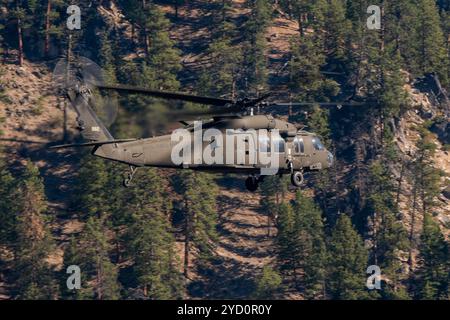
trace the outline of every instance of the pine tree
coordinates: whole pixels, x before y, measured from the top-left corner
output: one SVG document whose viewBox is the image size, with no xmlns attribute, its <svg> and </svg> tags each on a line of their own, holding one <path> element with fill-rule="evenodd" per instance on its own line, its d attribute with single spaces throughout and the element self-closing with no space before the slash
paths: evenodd
<svg viewBox="0 0 450 320">
<path fill-rule="evenodd" d="M 417 240 L 416 235 L 418 216 L 419 212 L 425 215 L 436 206 L 436 198 L 440 192 L 439 184 L 442 173 L 440 170 L 435 168 L 433 164 L 433 159 L 437 148 L 432 139 L 431 133 L 425 128 L 419 128 L 419 132 L 421 136 L 417 144 L 417 152 L 411 166 L 411 169 L 413 173 L 412 180 L 412 204 L 410 210 L 411 219 L 409 233 L 410 248 L 409 259 L 409 264 L 411 269 L 414 269 L 413 250 L 416 246 Z"/>
<path fill-rule="evenodd" d="M 333 230 L 327 246 L 328 253 L 327 282 L 326 287 L 329 298 L 334 299 L 363 299 L 368 296 L 364 291 L 366 284 L 365 272 L 367 267 L 368 253 L 359 234 L 353 228 L 350 218 L 343 213 L 339 218 Z"/>
<path fill-rule="evenodd" d="M 144 49 L 144 55 L 140 55 L 132 61 L 120 63 L 116 71 L 119 82 L 161 90 L 177 91 L 180 85 L 177 79 L 177 74 L 181 69 L 180 54 L 169 34 L 170 23 L 160 8 L 152 2 L 137 0 L 132 1 L 124 1 L 122 5 L 127 17 L 135 28 L 140 30 L 140 39 L 139 43 Z M 132 119 L 132 125 L 130 129 L 138 136 L 147 136 L 154 135 L 164 132 L 168 123 L 173 119 L 167 112 L 166 102 L 141 95 L 130 95 L 120 102 L 124 107 L 128 117 Z M 147 107 L 152 104 L 152 108 Z"/>
<path fill-rule="evenodd" d="M 118 275 L 117 267 L 112 263 L 109 256 L 111 248 L 110 241 L 108 238 L 108 229 L 106 225 L 107 215 L 100 217 L 89 217 L 85 225 L 82 233 L 78 239 L 72 239 L 70 246 L 65 252 L 64 261 L 65 269 L 70 265 L 75 265 L 79 266 L 82 274 L 81 283 L 81 289 L 71 292 L 67 292 L 67 295 L 77 299 L 115 300 L 120 298 L 120 286 L 117 279 Z"/>
<path fill-rule="evenodd" d="M 440 179 L 442 175 L 442 171 L 434 167 L 433 162 L 437 147 L 433 141 L 432 134 L 426 129 L 421 129 L 420 131 L 421 137 L 417 144 L 418 149 L 417 152 L 417 159 L 415 162 L 415 171 L 417 175 L 417 181 L 419 184 L 420 196 L 422 203 L 422 210 L 424 214 L 435 206 L 436 206 L 436 198 L 440 192 Z"/>
<path fill-rule="evenodd" d="M 320 32 L 323 28 L 324 17 L 323 16 L 325 12 L 327 3 L 324 1 L 319 0 L 319 1 L 304 0 L 300 1 L 286 0 L 280 0 L 281 6 L 286 9 L 293 19 L 297 20 L 299 27 L 300 37 L 303 37 L 307 31 L 308 28 L 313 28 L 315 32 Z"/>
<path fill-rule="evenodd" d="M 402 252 L 408 249 L 407 235 L 406 231 L 396 211 L 396 207 L 394 203 L 394 198 L 393 187 L 388 167 L 383 165 L 377 161 L 372 164 L 370 168 L 370 175 L 368 208 L 370 211 L 371 230 L 373 242 L 372 255 L 373 264 L 379 266 L 383 271 L 383 275 L 389 280 L 382 288 L 382 294 L 384 298 L 402 299 L 407 297 L 406 293 L 401 284 L 401 277 L 402 265 L 399 256 Z"/>
<path fill-rule="evenodd" d="M 148 50 L 147 63 L 149 67 L 153 70 L 155 79 L 155 87 L 167 90 L 174 90 L 178 89 L 179 85 L 177 78 L 177 72 L 181 70 L 180 59 L 180 53 L 178 49 L 176 49 L 174 41 L 170 39 L 168 31 L 170 24 L 162 11 L 155 4 L 151 3 L 145 9 L 146 18 L 145 25 L 148 31 L 148 37 L 150 46 Z"/>
<path fill-rule="evenodd" d="M 60 37 L 63 35 L 66 21 L 64 18 L 66 8 L 64 0 L 51 0 L 47 1 L 28 1 L 24 2 L 23 7 L 26 11 L 28 16 L 27 21 L 27 31 L 24 38 L 29 39 L 27 47 L 25 49 L 31 56 L 48 58 L 50 53 L 50 47 L 52 40 L 60 40 Z"/>
<path fill-rule="evenodd" d="M 262 275 L 257 279 L 255 292 L 254 293 L 254 299 L 273 299 L 280 290 L 281 284 L 282 284 L 282 280 L 280 276 L 272 267 L 268 266 L 264 266 L 262 271 Z"/>
<path fill-rule="evenodd" d="M 96 158 L 86 155 L 83 160 L 84 160 L 82 166 L 79 171 L 78 177 L 78 181 L 75 187 L 75 191 L 73 194 L 73 202 L 75 207 L 81 211 L 83 217 L 90 217 L 95 215 L 99 216 L 103 213 L 108 213 L 108 191 L 106 186 L 108 179 L 105 162 L 104 160 Z"/>
<path fill-rule="evenodd" d="M 421 243 L 419 247 L 420 253 L 421 264 L 418 270 L 417 274 L 419 282 L 418 285 L 418 298 L 427 300 L 448 299 L 449 295 L 449 284 L 448 279 L 450 270 L 449 269 L 449 258 L 450 260 L 449 246 L 444 237 L 440 229 L 439 225 L 435 222 L 430 214 L 426 213 L 423 222 L 423 231 L 421 237 Z"/>
<path fill-rule="evenodd" d="M 306 35 L 300 40 L 294 39 L 291 44 L 291 57 L 289 63 L 289 86 L 295 98 L 305 101 L 317 100 L 324 101 L 337 95 L 339 88 L 338 84 L 334 81 L 323 77 L 321 73 L 320 69 L 326 62 L 324 53 L 324 49 L 320 42 L 316 41 L 317 39 L 315 35 Z"/>
<path fill-rule="evenodd" d="M 109 28 L 105 28 L 100 34 L 99 40 L 100 44 L 99 57 L 99 61 L 102 68 L 105 82 L 112 84 L 116 81 L 116 66 L 118 63 L 117 59 L 118 59 L 116 50 L 118 50 L 118 46 L 115 42 L 115 32 Z"/>
<path fill-rule="evenodd" d="M 447 87 L 450 80 L 450 9 L 445 10 L 447 11 L 442 10 L 441 15 L 441 19 L 443 27 L 442 27 L 446 41 L 445 41 L 447 52 Z"/>
<path fill-rule="evenodd" d="M 182 285 L 179 260 L 175 251 L 175 240 L 172 234 L 169 219 L 170 208 L 167 203 L 163 183 L 156 168 L 145 171 L 145 176 L 136 177 L 138 185 L 133 191 L 128 203 L 130 208 L 133 212 L 132 217 L 126 237 L 129 250 L 134 261 L 134 269 L 139 286 L 146 297 L 153 299 L 173 299 L 181 297 Z"/>
<path fill-rule="evenodd" d="M 435 1 L 431 0 L 420 0 L 417 4 L 418 14 L 414 25 L 416 29 L 414 42 L 409 45 L 413 45 L 416 51 L 411 61 L 416 73 L 421 74 L 435 72 L 439 75 L 441 79 L 446 79 L 448 75 L 447 72 L 448 63 L 445 63 L 447 55 L 445 49 L 444 36 L 441 28 L 439 12 Z"/>
<path fill-rule="evenodd" d="M 226 38 L 220 38 L 213 42 L 209 47 L 207 52 L 210 58 L 210 66 L 202 71 L 199 81 L 199 93 L 202 94 L 214 96 L 224 96 L 224 95 L 236 98 L 236 83 L 238 79 L 238 74 L 240 66 L 240 50 L 231 44 L 231 40 Z"/>
<path fill-rule="evenodd" d="M 8 169 L 8 167 L 3 158 L 3 155 L 1 151 L 0 158 L 0 199 L 3 199 L 0 203 L 0 221 L 3 221 L 0 225 L 0 244 L 5 245 L 13 243 L 15 238 L 15 232 L 16 218 L 15 214 L 11 214 L 15 211 L 16 204 L 15 200 L 17 196 L 16 191 L 16 182 Z"/>
<path fill-rule="evenodd" d="M 350 21 L 346 18 L 345 5 L 345 1 L 341 0 L 330 0 L 324 14 L 324 43 L 327 54 L 331 59 L 342 60 L 344 59 L 346 42 L 348 41 L 351 25 Z"/>
<path fill-rule="evenodd" d="M 11 13 L 12 17 L 15 19 L 16 23 L 17 44 L 18 52 L 18 65 L 22 67 L 24 60 L 24 38 L 23 34 L 24 29 L 29 28 L 30 24 L 29 25 L 30 16 L 25 4 L 21 1 L 17 1 L 15 6 Z"/>
<path fill-rule="evenodd" d="M 407 59 L 413 55 L 415 48 L 410 45 L 414 45 L 415 29 L 415 25 L 414 21 L 418 14 L 418 7 L 416 1 L 406 0 L 401 0 L 393 2 L 383 2 L 383 14 L 382 23 L 384 24 L 383 31 L 383 35 L 386 43 L 391 43 L 396 53 L 398 53 L 403 57 Z"/>
<path fill-rule="evenodd" d="M 117 234 L 121 217 L 119 212 L 123 210 L 123 199 L 121 193 L 117 192 L 117 185 L 111 186 L 112 181 L 118 182 L 112 177 L 117 177 L 117 171 L 111 169 L 114 165 L 107 166 L 104 160 L 91 158 L 86 156 L 79 172 L 78 181 L 76 185 L 73 200 L 76 208 L 80 210 L 80 217 L 86 221 L 83 234 L 73 241 L 72 245 L 65 255 L 65 266 L 78 265 L 85 277 L 82 281 L 82 289 L 73 293 L 67 292 L 68 296 L 80 299 L 94 299 L 105 300 L 118 299 L 120 295 L 120 286 L 117 279 L 118 273 L 117 267 L 111 262 L 112 240 L 115 242 L 117 261 L 121 255 L 119 239 L 112 239 L 109 235 L 113 231 Z"/>
<path fill-rule="evenodd" d="M 278 219 L 278 232 L 276 240 L 278 262 L 280 267 L 280 271 L 287 276 L 292 277 L 295 287 L 308 299 L 323 297 L 324 290 L 326 251 L 323 226 L 321 212 L 311 200 L 298 191 L 293 207 L 289 204 L 283 203 L 278 206 L 279 210 Z"/>
<path fill-rule="evenodd" d="M 2 62 L 3 64 L 4 60 L 3 56 L 5 44 L 4 43 L 3 31 L 5 27 L 4 19 L 3 14 L 0 14 L 0 57 L 2 58 Z M 1 69 L 0 71 L 1 73 Z"/>
<path fill-rule="evenodd" d="M 245 25 L 245 35 L 246 41 L 244 47 L 244 58 L 243 65 L 247 68 L 244 71 L 244 76 L 245 82 L 244 86 L 246 90 L 256 93 L 260 93 L 266 86 L 268 77 L 267 68 L 267 62 L 265 57 L 266 45 L 265 32 L 270 23 L 271 18 L 270 5 L 269 0 L 248 0 L 247 4 L 251 10 L 249 18 Z"/>
<path fill-rule="evenodd" d="M 181 69 L 180 60 L 180 52 L 175 47 L 174 41 L 170 39 L 169 32 L 170 22 L 158 6 L 151 1 L 143 0 L 134 0 L 132 1 L 120 1 L 126 15 L 132 24 L 133 28 L 133 33 L 137 26 L 140 31 L 140 40 L 139 42 L 144 49 L 145 55 L 145 63 L 151 71 L 151 83 L 148 78 L 144 86 L 153 88 L 169 90 L 174 90 L 178 89 L 179 84 L 176 78 L 176 74 Z"/>
<path fill-rule="evenodd" d="M 312 298 L 323 297 L 325 288 L 324 288 L 326 261 L 326 251 L 324 229 L 321 210 L 316 206 L 311 198 L 306 197 L 301 191 L 297 192 L 294 206 L 295 218 L 296 240 L 296 245 L 293 249 L 293 257 L 299 261 L 303 274 L 300 280 L 300 286 L 306 298 Z"/>
<path fill-rule="evenodd" d="M 295 223 L 296 221 L 293 210 L 291 205 L 283 202 L 278 207 L 277 227 L 278 231 L 276 240 L 277 254 L 277 261 L 279 266 L 280 272 L 288 276 L 292 275 L 294 278 L 294 282 L 296 282 L 297 272 L 300 262 L 292 254 L 291 250 L 295 247 L 297 238 L 296 237 Z"/>
<path fill-rule="evenodd" d="M 268 236 L 270 236 L 271 225 L 271 221 L 275 220 L 280 210 L 279 206 L 284 200 L 287 194 L 288 190 L 289 179 L 287 177 L 271 176 L 265 177 L 261 186 L 261 193 L 262 197 L 260 203 L 264 212 L 267 213 L 267 226 Z"/>
<path fill-rule="evenodd" d="M 206 262 L 213 257 L 213 250 L 218 237 L 216 229 L 217 221 L 217 211 L 216 207 L 217 187 L 209 175 L 201 173 L 191 172 L 182 172 L 179 177 L 181 185 L 181 193 L 183 197 L 184 225 L 185 246 L 184 257 L 184 274 L 188 279 L 189 275 L 190 255 L 193 247 L 195 248 L 200 262 Z"/>
<path fill-rule="evenodd" d="M 14 266 L 16 295 L 22 299 L 54 299 L 58 298 L 58 290 L 53 271 L 47 261 L 48 258 L 54 249 L 54 243 L 50 233 L 46 226 L 47 220 L 45 213 L 47 207 L 42 179 L 40 178 L 38 169 L 30 162 L 28 162 L 17 186 L 16 211 L 12 213 L 17 216 L 15 224 L 15 233 L 16 235 L 14 251 Z"/>
<path fill-rule="evenodd" d="M 237 82 L 239 79 L 239 72 L 241 68 L 242 53 L 240 48 L 231 43 L 237 31 L 233 23 L 226 20 L 227 11 L 225 2 L 221 10 L 220 19 L 217 24 L 212 24 L 213 29 L 211 33 L 212 42 L 208 46 L 207 54 L 209 59 L 208 65 L 203 69 L 199 79 L 198 90 L 200 94 L 215 96 L 222 96 L 227 95 L 236 98 Z"/>
<path fill-rule="evenodd" d="M 52 41 L 52 39 L 60 40 L 63 35 L 64 31 L 64 20 L 66 19 L 62 19 L 61 9 L 66 10 L 65 0 L 48 0 L 45 12 L 45 26 L 44 33 L 45 37 L 44 44 L 44 56 L 49 58 Z"/>
</svg>

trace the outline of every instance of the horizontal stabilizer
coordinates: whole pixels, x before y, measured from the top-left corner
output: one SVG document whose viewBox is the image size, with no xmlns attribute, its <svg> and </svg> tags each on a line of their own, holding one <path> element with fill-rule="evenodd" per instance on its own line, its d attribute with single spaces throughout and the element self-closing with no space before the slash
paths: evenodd
<svg viewBox="0 0 450 320">
<path fill-rule="evenodd" d="M 96 146 L 100 146 L 108 144 L 121 143 L 135 141 L 138 139 L 115 139 L 117 140 L 112 140 L 98 141 L 83 143 L 75 144 L 71 144 L 59 145 L 48 147 L 51 149 L 69 148 L 86 147 Z"/>
</svg>

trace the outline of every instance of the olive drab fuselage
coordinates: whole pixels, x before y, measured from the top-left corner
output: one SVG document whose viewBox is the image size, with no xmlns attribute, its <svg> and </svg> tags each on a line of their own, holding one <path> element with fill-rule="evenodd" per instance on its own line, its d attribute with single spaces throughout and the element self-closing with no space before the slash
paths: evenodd
<svg viewBox="0 0 450 320">
<path fill-rule="evenodd" d="M 114 144 L 110 144 L 96 147 L 93 151 L 94 155 L 128 164 L 137 167 L 144 167 L 181 168 L 208 171 L 218 171 L 228 173 L 256 174 L 268 164 L 262 163 L 257 159 L 251 159 L 261 145 L 257 135 L 248 134 L 257 130 L 266 130 L 268 137 L 275 139 L 272 134 L 277 131 L 277 137 L 275 150 L 264 150 L 268 152 L 272 151 L 277 158 L 278 174 L 291 173 L 295 171 L 317 171 L 328 168 L 333 164 L 333 156 L 326 149 L 316 135 L 296 128 L 293 124 L 274 118 L 269 115 L 254 115 L 256 116 L 232 117 L 221 118 L 202 123 L 202 130 L 215 129 L 220 131 L 224 137 L 232 130 L 241 134 L 247 134 L 243 145 L 234 144 L 232 148 L 235 154 L 241 153 L 245 155 L 238 159 L 236 155 L 232 163 L 226 159 L 226 152 L 223 152 L 223 159 L 214 163 L 205 163 L 204 159 L 194 159 L 199 156 L 193 152 L 189 160 L 182 163 L 174 163 L 172 153 L 178 141 L 173 141 L 172 135 L 167 135 Z M 195 142 L 194 131 L 194 125 L 184 127 L 192 134 L 191 144 Z M 201 140 L 203 153 L 211 142 Z M 222 144 L 223 150 L 227 150 L 227 139 L 224 138 Z"/>
<path fill-rule="evenodd" d="M 270 92 L 253 99 L 245 98 L 239 100 L 208 97 L 172 92 L 161 91 L 124 85 L 105 85 L 95 75 L 96 65 L 88 59 L 82 59 L 77 63 L 72 65 L 65 61 L 60 61 L 55 68 L 54 77 L 63 88 L 66 96 L 77 115 L 77 128 L 86 142 L 51 146 L 53 148 L 93 147 L 91 153 L 96 156 L 129 165 L 128 177 L 123 182 L 126 187 L 130 186 L 136 171 L 140 167 L 178 168 L 226 173 L 239 173 L 249 175 L 245 183 L 248 190 L 255 191 L 265 175 L 278 174 L 290 174 L 292 183 L 296 188 L 303 185 L 303 172 L 325 170 L 333 165 L 333 156 L 323 145 L 317 135 L 298 129 L 295 125 L 268 115 L 254 115 L 253 111 L 267 106 L 266 100 L 270 97 Z M 102 90 L 111 90 L 128 94 L 141 94 L 157 98 L 184 101 L 214 107 L 207 112 L 181 112 L 177 109 L 177 118 L 183 116 L 200 118 L 214 114 L 214 119 L 203 122 L 196 121 L 192 124 L 184 123 L 186 127 L 175 130 L 172 134 L 142 139 L 115 139 L 94 111 L 96 104 L 92 87 Z M 76 70 L 83 77 L 69 80 L 69 70 Z M 307 102 L 298 104 L 307 107 L 313 103 Z"/>
</svg>

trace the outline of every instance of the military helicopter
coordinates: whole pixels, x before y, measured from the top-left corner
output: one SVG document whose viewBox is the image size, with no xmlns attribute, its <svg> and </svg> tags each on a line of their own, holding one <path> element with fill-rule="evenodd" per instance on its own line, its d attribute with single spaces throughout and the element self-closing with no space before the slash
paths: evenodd
<svg viewBox="0 0 450 320">
<path fill-rule="evenodd" d="M 258 98 L 237 100 L 208 97 L 180 93 L 161 91 L 125 85 L 105 85 L 102 81 L 98 81 L 98 72 L 92 61 L 84 58 L 82 65 L 81 76 L 72 77 L 67 82 L 69 71 L 65 66 L 54 73 L 54 79 L 60 83 L 64 82 L 64 94 L 77 114 L 78 129 L 86 142 L 54 146 L 50 148 L 92 147 L 91 155 L 129 165 L 128 177 L 123 180 L 124 187 L 129 187 L 138 168 L 143 167 L 176 168 L 225 173 L 235 173 L 247 175 L 245 186 L 250 191 L 256 191 L 260 182 L 264 179 L 263 169 L 269 169 L 268 162 L 263 163 L 255 154 L 271 154 L 271 164 L 274 173 L 280 175 L 290 174 L 292 185 L 298 188 L 304 184 L 304 173 L 320 171 L 332 167 L 334 160 L 333 155 L 323 145 L 318 135 L 304 130 L 291 123 L 276 118 L 268 114 L 255 114 L 255 110 L 260 110 L 270 106 L 283 106 L 292 105 L 299 106 L 320 105 L 325 107 L 343 105 L 339 103 L 313 103 L 315 102 L 289 104 L 277 103 L 269 104 L 265 102 L 271 95 L 266 94 Z M 180 141 L 174 141 L 173 134 L 140 139 L 115 139 L 94 111 L 95 100 L 93 92 L 94 88 L 99 90 L 114 91 L 127 94 L 140 94 L 157 98 L 190 102 L 215 107 L 207 111 L 193 112 L 184 112 L 183 117 L 209 117 L 198 126 L 198 122 L 179 121 L 184 125 L 185 140 L 183 147 L 181 161 L 174 161 L 174 148 L 180 147 Z M 206 161 L 200 157 L 208 149 L 219 161 L 214 162 Z M 228 137 L 230 131 L 241 138 L 241 144 L 230 143 Z M 196 148 L 195 143 L 200 143 L 199 152 L 190 152 L 185 154 L 184 147 Z M 216 136 L 205 139 L 204 134 L 209 130 L 214 132 Z M 259 130 L 268 133 L 263 135 L 254 134 Z M 221 141 L 217 138 L 221 133 L 225 138 Z M 230 153 L 234 161 L 225 159 Z M 220 148 L 227 152 L 216 152 Z M 199 130 L 201 135 L 196 136 Z"/>
</svg>

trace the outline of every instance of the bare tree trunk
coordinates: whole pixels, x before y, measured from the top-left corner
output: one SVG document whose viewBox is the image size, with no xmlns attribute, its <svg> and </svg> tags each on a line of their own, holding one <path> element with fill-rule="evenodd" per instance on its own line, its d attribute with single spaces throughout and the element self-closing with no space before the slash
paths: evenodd
<svg viewBox="0 0 450 320">
<path fill-rule="evenodd" d="M 67 141 L 68 137 L 68 126 L 67 105 L 67 101 L 68 100 L 64 99 L 63 114 L 63 142 Z M 67 68 L 66 72 L 67 72 L 66 76 L 66 80 L 67 82 L 70 76 L 69 71 L 70 73 L 70 68 L 72 57 L 72 34 L 69 34 L 68 38 L 67 57 Z"/>
<path fill-rule="evenodd" d="M 144 49 L 146 57 L 148 58 L 149 54 L 149 46 L 148 35 L 148 31 L 144 20 L 144 24 L 142 25 L 144 41 Z M 142 7 L 144 12 L 147 6 L 146 0 L 142 0 Z"/>
<path fill-rule="evenodd" d="M 405 162 L 402 162 L 402 164 L 400 174 L 398 181 L 398 184 L 396 198 L 396 208 L 398 212 L 401 193 L 403 182 L 404 175 L 405 173 L 405 169 L 406 167 Z"/>
<path fill-rule="evenodd" d="M 189 267 L 189 258 L 190 238 L 190 220 L 189 213 L 186 213 L 185 222 L 185 239 L 184 258 L 184 276 L 187 280 L 189 277 L 189 273 L 188 275 Z M 186 203 L 186 207 L 187 209 L 187 205 Z"/>
<path fill-rule="evenodd" d="M 98 300 L 102 300 L 103 298 L 103 292 L 102 288 L 103 282 L 103 275 L 102 264 L 99 257 L 97 257 L 97 296 Z"/>
<path fill-rule="evenodd" d="M 380 48 L 382 53 L 384 52 L 385 46 L 385 34 L 384 17 L 384 1 L 382 1 L 381 4 L 381 29 L 380 31 L 381 35 L 381 39 Z"/>
<path fill-rule="evenodd" d="M 17 26 L 18 44 L 18 62 L 19 66 L 22 66 L 24 61 L 23 52 L 23 46 L 22 27 L 22 23 L 20 18 L 18 18 L 17 21 Z"/>
<path fill-rule="evenodd" d="M 120 243 L 118 234 L 116 232 L 116 243 L 115 247 L 116 253 L 116 264 L 120 264 L 121 262 L 121 256 Z"/>
<path fill-rule="evenodd" d="M 231 96 L 232 100 L 235 100 L 236 98 L 236 76 L 234 75 L 233 74 L 232 90 Z"/>
<path fill-rule="evenodd" d="M 135 42 L 135 27 L 134 23 L 131 23 L 131 40 L 134 45 Z"/>
<path fill-rule="evenodd" d="M 300 38 L 303 38 L 304 36 L 304 31 L 303 26 L 302 15 L 299 15 L 298 19 L 299 29 L 300 34 Z"/>
<path fill-rule="evenodd" d="M 148 286 L 146 285 L 144 285 L 143 290 L 143 294 L 146 298 L 148 295 Z"/>
<path fill-rule="evenodd" d="M 378 234 L 377 225 L 378 221 L 378 216 L 377 212 L 374 212 L 373 219 L 373 235 L 374 243 L 373 247 L 374 253 L 374 264 L 377 265 L 378 265 L 378 255 L 377 257 L 378 251 L 378 237 L 377 239 Z"/>
<path fill-rule="evenodd" d="M 51 0 L 48 0 L 47 6 L 46 17 L 45 30 L 45 34 L 44 53 L 45 57 L 48 57 L 49 55 L 50 43 L 50 24 L 51 4 Z"/>
<path fill-rule="evenodd" d="M 7 47 L 6 46 L 3 56 L 2 64 L 6 64 L 7 58 L 9 55 L 9 48 Z"/>
<path fill-rule="evenodd" d="M 413 270 L 414 266 L 412 254 L 413 249 L 414 245 L 414 235 L 415 227 L 414 229 L 416 218 L 417 198 L 417 186 L 415 181 L 413 189 L 413 202 L 411 218 L 411 223 L 409 235 L 409 244 L 410 242 L 409 255 L 408 262 L 410 270 L 411 271 Z"/>
</svg>

